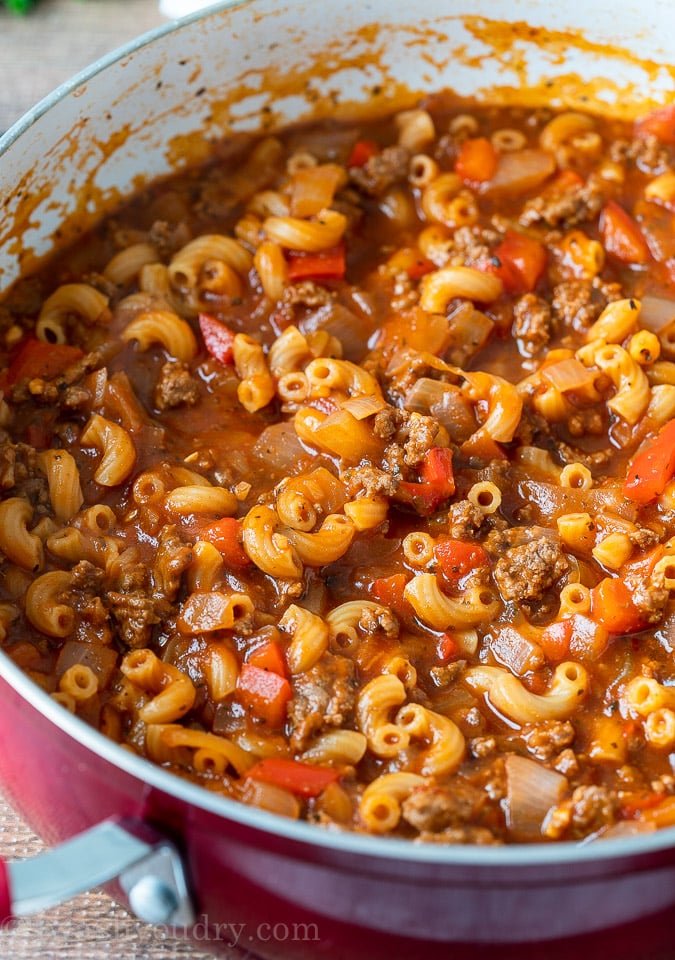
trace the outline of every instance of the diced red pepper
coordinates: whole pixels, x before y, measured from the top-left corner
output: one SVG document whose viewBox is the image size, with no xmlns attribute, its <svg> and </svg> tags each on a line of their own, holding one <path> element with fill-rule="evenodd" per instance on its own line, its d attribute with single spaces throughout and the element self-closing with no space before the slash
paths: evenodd
<svg viewBox="0 0 675 960">
<path fill-rule="evenodd" d="M 465 139 L 460 148 L 455 165 L 455 171 L 467 185 L 477 185 L 490 180 L 496 171 L 499 157 L 497 152 L 491 142 L 483 137 Z"/>
<path fill-rule="evenodd" d="M 601 211 L 599 223 L 601 238 L 605 250 L 623 263 L 637 265 L 643 265 L 649 262 L 651 257 L 648 245 L 636 221 L 615 201 L 609 199 Z"/>
<path fill-rule="evenodd" d="M 239 674 L 237 685 L 238 696 L 241 701 L 251 712 L 255 716 L 273 727 L 279 727 L 283 725 L 286 719 L 286 710 L 288 702 L 293 694 L 289 681 L 284 677 L 272 671 L 244 663 Z"/>
<path fill-rule="evenodd" d="M 54 344 L 41 341 L 33 337 L 28 337 L 19 347 L 9 367 L 4 373 L 3 382 L 5 386 L 9 387 L 23 380 L 36 378 L 49 379 L 53 378 L 64 371 L 68 366 L 74 363 L 84 355 L 83 351 L 77 347 L 65 344 Z"/>
<path fill-rule="evenodd" d="M 351 151 L 347 164 L 348 168 L 359 167 L 363 167 L 371 157 L 375 156 L 380 153 L 380 147 L 374 140 L 359 140 L 354 145 Z"/>
<path fill-rule="evenodd" d="M 459 655 L 459 645 L 451 633 L 445 633 L 438 639 L 436 651 L 439 661 L 444 664 L 448 662 Z"/>
<path fill-rule="evenodd" d="M 206 350 L 216 360 L 225 365 L 233 364 L 233 346 L 235 335 L 226 325 L 207 314 L 199 313 L 199 323 Z"/>
<path fill-rule="evenodd" d="M 372 581 L 369 588 L 369 593 L 374 599 L 398 613 L 412 609 L 408 600 L 403 597 L 408 578 L 402 572 L 388 577 L 377 578 Z"/>
<path fill-rule="evenodd" d="M 456 585 L 466 576 L 479 567 L 489 566 L 489 558 L 483 547 L 478 543 L 473 543 L 457 539 L 448 538 L 437 542 L 434 548 L 434 556 L 439 566 L 440 571 L 449 584 Z"/>
<path fill-rule="evenodd" d="M 491 261 L 488 270 L 500 277 L 507 292 L 519 295 L 533 291 L 537 283 L 545 271 L 547 263 L 547 255 L 545 247 L 536 240 L 516 231 L 508 231 L 504 239 L 494 252 L 494 258 L 497 262 Z"/>
<path fill-rule="evenodd" d="M 654 135 L 662 144 L 675 145 L 675 103 L 656 110 L 635 122 L 635 133 L 639 137 Z"/>
<path fill-rule="evenodd" d="M 268 640 L 250 652 L 246 660 L 247 663 L 253 666 L 279 674 L 281 676 L 286 676 L 287 672 L 286 668 L 286 664 L 283 652 L 279 644 L 273 640 Z"/>
<path fill-rule="evenodd" d="M 664 794 L 650 791 L 625 794 L 621 799 L 620 813 L 623 819 L 633 819 L 639 816 L 642 811 L 651 809 L 659 804 L 663 800 Z"/>
<path fill-rule="evenodd" d="M 346 259 L 344 242 L 333 247 L 314 253 L 290 250 L 287 255 L 289 279 L 293 282 L 305 279 L 343 279 L 346 271 Z"/>
<path fill-rule="evenodd" d="M 572 616 L 548 625 L 542 632 L 539 643 L 548 660 L 558 662 L 571 656 L 577 659 L 585 659 L 596 660 L 606 649 L 608 641 L 608 634 L 605 626 L 582 614 L 574 614 Z"/>
<path fill-rule="evenodd" d="M 403 502 L 411 504 L 420 515 L 427 515 L 436 511 L 446 499 L 455 493 L 455 485 L 452 461 L 452 451 L 445 447 L 431 447 L 419 471 L 420 481 L 403 481 L 398 485 L 397 498 Z"/>
<path fill-rule="evenodd" d="M 558 662 L 563 660 L 569 655 L 570 643 L 573 631 L 572 618 L 566 618 L 550 624 L 543 630 L 538 643 L 549 661 Z"/>
<path fill-rule="evenodd" d="M 629 588 L 621 578 L 606 577 L 591 589 L 591 618 L 603 626 L 612 634 L 622 635 L 641 631 L 647 626 L 644 616 L 634 602 Z"/>
<path fill-rule="evenodd" d="M 627 498 L 642 504 L 647 504 L 660 495 L 668 484 L 675 476 L 675 418 L 662 429 L 654 442 L 635 457 L 629 466 L 622 491 Z"/>
<path fill-rule="evenodd" d="M 269 757 L 259 761 L 247 771 L 246 777 L 272 784 L 300 796 L 307 797 L 316 797 L 339 778 L 340 772 L 333 768 L 320 766 L 280 757 Z"/>
<path fill-rule="evenodd" d="M 241 522 L 233 517 L 224 517 L 199 531 L 199 539 L 213 544 L 223 557 L 225 565 L 230 568 L 241 569 L 250 565 L 251 561 L 242 546 Z"/>
</svg>

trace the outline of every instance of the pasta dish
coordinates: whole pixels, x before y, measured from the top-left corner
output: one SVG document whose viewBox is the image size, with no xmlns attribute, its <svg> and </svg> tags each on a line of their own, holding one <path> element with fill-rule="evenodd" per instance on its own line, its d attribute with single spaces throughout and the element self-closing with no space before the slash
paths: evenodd
<svg viewBox="0 0 675 960">
<path fill-rule="evenodd" d="M 468 105 L 445 92 L 392 116 L 355 125 L 321 122 L 221 143 L 208 164 L 154 184 L 31 277 L 18 281 L 0 304 L 0 638 L 6 653 L 52 697 L 126 748 L 227 797 L 324 826 L 431 842 L 486 844 L 567 841 L 635 833 L 675 824 L 675 111 L 666 107 L 633 124 L 583 112 Z"/>
</svg>

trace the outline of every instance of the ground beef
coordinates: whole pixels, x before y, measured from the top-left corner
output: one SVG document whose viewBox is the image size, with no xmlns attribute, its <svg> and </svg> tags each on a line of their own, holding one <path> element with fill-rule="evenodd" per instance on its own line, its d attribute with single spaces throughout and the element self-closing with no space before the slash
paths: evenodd
<svg viewBox="0 0 675 960">
<path fill-rule="evenodd" d="M 578 839 L 598 830 L 615 822 L 618 803 L 616 794 L 602 786 L 584 785 L 576 788 L 571 797 L 552 809 L 547 816 L 544 825 L 544 834 L 552 839 Z"/>
<path fill-rule="evenodd" d="M 612 454 L 611 448 L 602 449 L 589 452 L 563 442 L 559 442 L 556 451 L 561 460 L 566 464 L 581 463 L 586 466 L 592 471 L 603 468 L 608 462 Z"/>
<path fill-rule="evenodd" d="M 345 657 L 326 652 L 314 667 L 292 679 L 293 696 L 289 704 L 288 716 L 291 729 L 291 744 L 295 750 L 304 750 L 312 737 L 326 728 L 349 726 L 354 707 L 358 683 L 353 662 Z"/>
<path fill-rule="evenodd" d="M 199 400 L 199 387 L 197 382 L 192 376 L 186 363 L 176 360 L 169 360 L 162 367 L 156 384 L 154 397 L 156 408 L 162 411 L 184 405 L 193 405 Z"/>
<path fill-rule="evenodd" d="M 602 181 L 591 174 L 587 181 L 569 186 L 562 190 L 555 190 L 537 196 L 526 202 L 518 221 L 525 227 L 542 222 L 553 228 L 561 227 L 566 228 L 595 218 L 602 206 L 605 198 Z"/>
<path fill-rule="evenodd" d="M 625 578 L 626 584 L 631 592 L 633 603 L 637 606 L 647 623 L 657 623 L 662 620 L 666 606 L 670 597 L 670 592 L 665 586 L 664 573 L 658 579 L 652 575 L 646 581 L 640 572 L 631 574 L 630 571 Z"/>
<path fill-rule="evenodd" d="M 533 356 L 547 344 L 551 335 L 551 310 L 549 304 L 543 299 L 532 293 L 528 293 L 518 299 L 514 306 L 514 320 L 512 329 L 514 337 L 518 340 L 522 353 L 528 356 Z"/>
<path fill-rule="evenodd" d="M 555 286 L 551 303 L 554 320 L 562 327 L 570 327 L 579 331 L 585 331 L 595 322 L 608 303 L 621 298 L 621 287 L 617 284 L 604 283 L 596 278 L 594 281 L 572 280 L 564 281 Z"/>
<path fill-rule="evenodd" d="M 450 827 L 446 830 L 435 833 L 426 831 L 420 834 L 416 841 L 427 843 L 468 844 L 480 846 L 498 845 L 502 842 L 488 829 L 484 827 L 475 827 L 464 825 L 460 827 Z"/>
<path fill-rule="evenodd" d="M 562 325 L 572 327 L 579 330 L 586 330 L 598 317 L 604 307 L 593 294 L 593 288 L 588 282 L 579 280 L 569 280 L 558 284 L 554 289 L 551 303 L 555 317 Z"/>
<path fill-rule="evenodd" d="M 491 756 L 497 751 L 497 742 L 494 736 L 479 736 L 471 739 L 468 744 L 471 755 L 476 758 L 481 759 Z"/>
<path fill-rule="evenodd" d="M 173 223 L 160 220 L 154 222 L 148 234 L 148 240 L 157 250 L 161 260 L 169 260 L 177 250 L 186 244 L 189 240 L 185 223 L 181 221 Z"/>
<path fill-rule="evenodd" d="M 283 303 L 290 306 L 301 306 L 314 307 L 323 306 L 333 301 L 334 297 L 332 293 L 326 288 L 321 286 L 312 280 L 305 280 L 298 283 L 289 285 L 284 289 L 283 296 Z"/>
<path fill-rule="evenodd" d="M 530 753 L 538 759 L 545 761 L 549 760 L 571 745 L 575 737 L 575 729 L 569 721 L 543 721 L 541 722 L 523 727 L 522 736 Z"/>
<path fill-rule="evenodd" d="M 344 485 L 347 495 L 352 498 L 360 496 L 368 497 L 381 496 L 393 496 L 397 490 L 399 481 L 389 473 L 376 467 L 367 465 L 347 469 L 342 473 L 340 478 Z"/>
<path fill-rule="evenodd" d="M 160 618 L 155 609 L 155 604 L 152 598 L 142 591 L 135 591 L 128 593 L 122 593 L 115 591 L 108 591 L 105 596 L 105 601 L 118 628 L 123 644 L 127 648 L 132 649 L 149 646 L 151 638 L 153 625 L 159 622 Z"/>
<path fill-rule="evenodd" d="M 370 157 L 362 167 L 351 168 L 349 172 L 352 182 L 365 193 L 377 197 L 385 193 L 393 184 L 407 177 L 410 158 L 410 154 L 407 149 L 399 145 L 387 146 L 380 152 Z"/>
<path fill-rule="evenodd" d="M 399 625 L 397 620 L 388 607 L 384 606 L 378 606 L 375 608 L 368 608 L 364 609 L 359 620 L 357 625 L 360 631 L 367 635 L 372 635 L 378 633 L 382 633 L 389 638 L 393 638 L 397 636 L 399 632 Z"/>
<path fill-rule="evenodd" d="M 655 174 L 663 173 L 669 168 L 670 162 L 669 152 L 655 135 L 649 135 L 628 140 L 615 140 L 610 147 L 610 158 L 616 162 L 622 163 L 627 161 L 632 162 L 641 170 L 646 173 Z"/>
<path fill-rule="evenodd" d="M 506 554 L 498 560 L 493 570 L 494 579 L 505 601 L 530 601 L 540 599 L 544 594 L 568 569 L 569 562 L 556 539 L 545 536 L 507 550 Z"/>
<path fill-rule="evenodd" d="M 64 398 L 67 394 L 67 389 L 82 379 L 86 374 L 103 366 L 109 358 L 104 355 L 103 351 L 95 350 L 87 354 L 72 364 L 57 376 L 50 380 L 45 380 L 41 378 L 25 379 L 13 386 L 10 393 L 12 401 L 18 404 L 30 399 L 42 404 L 60 407 L 64 405 Z M 120 349 L 116 346 L 110 349 Z"/>
<path fill-rule="evenodd" d="M 483 524 L 485 516 L 479 508 L 469 500 L 465 499 L 453 503 L 448 510 L 448 531 L 452 539 L 469 540 L 473 538 Z"/>
<path fill-rule="evenodd" d="M 473 821 L 486 801 L 486 794 L 458 776 L 454 777 L 451 787 L 424 786 L 413 791 L 402 803 L 401 814 L 404 820 L 420 832 L 439 832 L 451 826 L 459 826 Z"/>
<path fill-rule="evenodd" d="M 21 443 L 15 444 L 9 441 L 5 441 L 0 446 L 0 491 L 11 491 L 11 496 L 21 497 L 30 501 L 33 507 L 41 512 L 45 512 L 50 504 L 49 490 L 46 475 L 38 464 L 38 453 L 31 445 Z"/>
<path fill-rule="evenodd" d="M 77 637 L 81 640 L 86 640 L 96 644 L 108 644 L 113 639 L 109 623 L 109 613 L 103 602 L 105 571 L 86 560 L 81 560 L 71 569 L 71 581 L 67 590 L 64 594 L 64 602 L 78 611 Z"/>
<path fill-rule="evenodd" d="M 155 593 L 164 599 L 173 602 L 178 594 L 182 575 L 192 561 L 192 547 L 184 542 L 172 526 L 164 526 L 161 531 L 158 540 L 158 545 L 152 572 L 152 577 Z"/>
<path fill-rule="evenodd" d="M 420 463 L 434 444 L 439 430 L 438 420 L 417 412 L 411 412 L 388 406 L 376 414 L 373 421 L 373 433 L 384 440 L 393 440 L 402 450 L 401 456 L 396 458 L 409 467 Z M 389 453 L 390 459 L 393 454 Z"/>
</svg>

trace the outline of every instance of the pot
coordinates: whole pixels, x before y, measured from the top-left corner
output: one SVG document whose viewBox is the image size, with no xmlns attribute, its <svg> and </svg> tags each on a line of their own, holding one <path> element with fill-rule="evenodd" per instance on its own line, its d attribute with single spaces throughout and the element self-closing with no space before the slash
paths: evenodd
<svg viewBox="0 0 675 960">
<path fill-rule="evenodd" d="M 675 949 L 675 830 L 579 845 L 530 845 L 490 848 L 431 845 L 326 831 L 228 801 L 137 758 L 66 712 L 1 654 L 0 777 L 10 800 L 37 833 L 56 848 L 46 866 L 14 865 L 4 871 L 0 905 L 5 916 L 48 906 L 56 899 L 101 882 L 144 918 L 179 928 L 215 951 L 287 960 L 305 958 L 454 957 L 491 955 L 496 943 L 504 956 L 561 957 L 592 950 L 596 956 L 646 956 L 649 948 Z M 221 6 L 141 38 L 68 82 L 0 139 L 0 195 L 5 199 L 0 234 L 0 291 L 46 256 L 57 232 L 63 243 L 142 184 L 204 158 L 213 139 L 237 131 L 314 116 L 350 116 L 411 105 L 421 93 L 449 86 L 461 94 L 538 104 L 549 102 L 606 109 L 607 100 L 623 116 L 672 101 L 675 86 L 675 16 L 668 0 L 650 3 L 597 1 L 595 5 L 479 0 L 468 17 L 454 0 L 435 3 L 428 17 L 401 0 L 344 1 L 339 5 L 250 0 Z"/>
</svg>

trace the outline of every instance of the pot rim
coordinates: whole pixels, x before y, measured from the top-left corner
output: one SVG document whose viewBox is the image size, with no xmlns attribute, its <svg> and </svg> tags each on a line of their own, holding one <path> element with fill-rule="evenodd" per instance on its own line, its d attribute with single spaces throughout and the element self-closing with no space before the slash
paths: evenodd
<svg viewBox="0 0 675 960">
<path fill-rule="evenodd" d="M 0 675 L 17 694 L 58 729 L 100 758 L 140 781 L 192 806 L 252 829 L 316 848 L 378 860 L 447 866 L 485 867 L 505 871 L 517 868 L 605 862 L 652 854 L 675 848 L 675 825 L 649 833 L 597 842 L 516 844 L 493 847 L 453 844 L 419 844 L 405 839 L 344 831 L 334 832 L 303 821 L 297 821 L 218 795 L 176 775 L 127 750 L 75 715 L 66 710 L 19 668 L 4 651 L 0 650 Z M 44 114 L 104 70 L 157 40 L 189 24 L 226 10 L 248 5 L 254 0 L 220 0 L 210 6 L 178 20 L 169 21 L 120 46 L 69 78 L 42 99 L 0 136 L 0 157 Z"/>
</svg>

